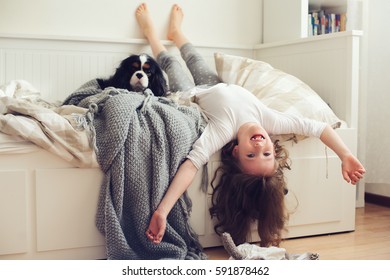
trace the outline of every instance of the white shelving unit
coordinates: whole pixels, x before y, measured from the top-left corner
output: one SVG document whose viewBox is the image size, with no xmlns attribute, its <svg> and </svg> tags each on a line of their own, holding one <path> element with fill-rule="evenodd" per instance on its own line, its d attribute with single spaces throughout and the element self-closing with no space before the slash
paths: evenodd
<svg viewBox="0 0 390 280">
<path fill-rule="evenodd" d="M 308 37 L 308 17 L 309 11 L 314 10 L 322 9 L 330 13 L 347 13 L 347 31 L 358 30 L 362 29 L 361 19 L 362 19 L 362 0 L 263 0 L 263 43 L 270 43 Z"/>
</svg>

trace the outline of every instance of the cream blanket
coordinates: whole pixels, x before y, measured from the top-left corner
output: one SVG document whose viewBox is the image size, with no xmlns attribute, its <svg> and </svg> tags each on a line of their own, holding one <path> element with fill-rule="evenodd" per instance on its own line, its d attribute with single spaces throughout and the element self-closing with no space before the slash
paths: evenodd
<svg viewBox="0 0 390 280">
<path fill-rule="evenodd" d="M 78 107 L 69 105 L 61 106 L 55 106 L 41 100 L 31 85 L 24 81 L 13 81 L 8 84 L 0 88 L 0 131 L 9 135 L 19 136 L 60 157 L 78 167 L 98 167 L 95 153 L 91 139 L 91 132 L 88 125 L 88 109 Z"/>
</svg>

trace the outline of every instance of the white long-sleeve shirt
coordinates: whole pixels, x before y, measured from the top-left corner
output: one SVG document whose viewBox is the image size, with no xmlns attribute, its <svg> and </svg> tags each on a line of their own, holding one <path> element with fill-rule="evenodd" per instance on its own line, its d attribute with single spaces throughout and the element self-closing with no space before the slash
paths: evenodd
<svg viewBox="0 0 390 280">
<path fill-rule="evenodd" d="M 237 85 L 221 83 L 208 88 L 195 88 L 195 101 L 202 109 L 209 121 L 204 131 L 198 140 L 194 144 L 188 156 L 187 156 L 198 169 L 208 161 L 211 155 L 222 148 L 226 144 L 237 137 L 237 133 L 242 124 L 252 122 L 259 123 L 270 135 L 285 134 L 292 133 L 307 136 L 319 137 L 326 126 L 326 123 L 298 117 L 294 115 L 283 113 L 269 108 L 265 105 L 255 96 L 247 90 Z"/>
</svg>

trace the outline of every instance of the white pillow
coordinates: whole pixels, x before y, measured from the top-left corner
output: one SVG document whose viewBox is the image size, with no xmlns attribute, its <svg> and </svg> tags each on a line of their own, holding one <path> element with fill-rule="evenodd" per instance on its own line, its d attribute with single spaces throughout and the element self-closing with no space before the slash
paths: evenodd
<svg viewBox="0 0 390 280">
<path fill-rule="evenodd" d="M 238 84 L 251 92 L 256 96 L 266 105 L 276 110 L 293 114 L 303 117 L 325 122 L 334 128 L 341 127 L 341 121 L 330 108 L 313 89 L 296 77 L 274 68 L 268 63 L 247 58 L 219 53 L 214 54 L 216 68 L 219 78 L 225 83 Z"/>
</svg>

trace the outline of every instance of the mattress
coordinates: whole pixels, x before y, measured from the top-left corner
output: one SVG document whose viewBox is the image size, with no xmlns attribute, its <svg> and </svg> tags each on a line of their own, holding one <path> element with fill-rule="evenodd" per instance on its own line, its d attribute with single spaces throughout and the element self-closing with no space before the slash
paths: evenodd
<svg viewBox="0 0 390 280">
<path fill-rule="evenodd" d="M 0 132 L 0 155 L 3 154 L 16 154 L 33 152 L 39 150 L 39 147 L 37 146 L 33 143 L 29 141 L 27 141 L 20 137 L 10 135 Z"/>
</svg>

